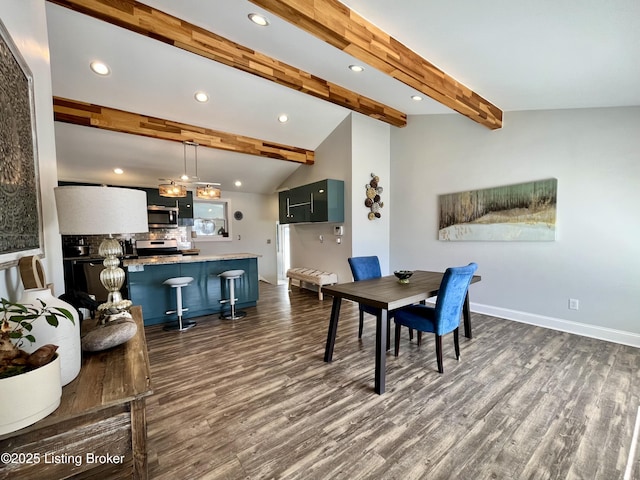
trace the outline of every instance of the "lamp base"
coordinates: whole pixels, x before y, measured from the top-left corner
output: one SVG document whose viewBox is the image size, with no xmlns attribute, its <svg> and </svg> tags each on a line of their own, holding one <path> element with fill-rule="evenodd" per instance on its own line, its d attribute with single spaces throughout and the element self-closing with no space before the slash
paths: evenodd
<svg viewBox="0 0 640 480">
<path fill-rule="evenodd" d="M 111 236 L 104 239 L 99 247 L 99 254 L 104 257 L 103 264 L 105 267 L 100 274 L 100 278 L 101 282 L 108 293 L 107 301 L 99 306 L 99 310 L 109 310 L 112 314 L 127 309 L 132 303 L 124 300 L 120 292 L 120 289 L 124 283 L 125 273 L 123 269 L 119 267 L 120 261 L 118 257 L 123 254 L 119 241 Z"/>
</svg>

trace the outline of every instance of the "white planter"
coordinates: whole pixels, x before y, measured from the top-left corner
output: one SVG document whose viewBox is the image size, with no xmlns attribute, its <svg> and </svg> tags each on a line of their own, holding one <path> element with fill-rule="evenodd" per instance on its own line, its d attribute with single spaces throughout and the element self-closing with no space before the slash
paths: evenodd
<svg viewBox="0 0 640 480">
<path fill-rule="evenodd" d="M 57 351 L 60 357 L 61 380 L 63 386 L 72 381 L 79 373 L 81 366 L 81 353 L 80 322 L 75 308 L 66 302 L 55 297 L 49 289 L 27 289 L 18 303 L 40 306 L 38 299 L 42 300 L 48 307 L 61 307 L 70 311 L 74 318 L 74 323 L 65 318 L 59 318 L 59 325 L 55 327 L 49 325 L 44 317 L 40 317 L 33 322 L 33 328 L 31 333 L 37 341 L 32 344 L 25 340 L 21 348 L 28 353 L 32 353 L 40 347 L 47 344 L 53 344 L 59 347 Z"/>
<path fill-rule="evenodd" d="M 60 357 L 58 354 L 53 361 L 35 370 L 12 377 L 0 379 L 0 435 L 12 432 L 33 424 L 56 410 L 60 403 L 62 391 L 61 380 Z"/>
</svg>

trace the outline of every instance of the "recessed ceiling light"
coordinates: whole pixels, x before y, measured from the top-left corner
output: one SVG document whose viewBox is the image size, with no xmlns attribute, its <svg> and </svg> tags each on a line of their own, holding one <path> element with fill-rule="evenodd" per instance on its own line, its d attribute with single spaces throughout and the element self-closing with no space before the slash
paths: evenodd
<svg viewBox="0 0 640 480">
<path fill-rule="evenodd" d="M 278 116 L 278 120 L 280 123 L 284 123 L 288 122 L 289 119 L 287 115 L 286 114 L 282 114 Z"/>
<path fill-rule="evenodd" d="M 95 73 L 104 76 L 109 75 L 110 71 L 109 67 L 104 63 L 99 61 L 93 61 L 90 65 L 91 70 Z"/>
<path fill-rule="evenodd" d="M 268 26 L 269 22 L 266 17 L 256 13 L 252 13 L 248 15 L 248 18 L 254 23 L 260 26 Z"/>
<path fill-rule="evenodd" d="M 123 169 L 119 168 L 114 168 L 114 173 L 120 175 L 124 173 Z"/>
<path fill-rule="evenodd" d="M 362 72 L 364 71 L 364 67 L 359 65 L 349 65 L 348 69 L 349 68 L 352 71 L 357 73 Z"/>
<path fill-rule="evenodd" d="M 208 101 L 209 99 L 209 97 L 207 93 L 199 91 L 194 94 L 194 98 L 199 102 L 204 103 Z"/>
<path fill-rule="evenodd" d="M 242 182 L 238 180 L 239 181 L 235 181 L 235 183 L 234 183 L 236 187 L 240 187 L 242 184 Z"/>
<path fill-rule="evenodd" d="M 423 99 L 423 97 L 419 95 L 412 95 L 411 98 L 412 100 L 417 101 L 422 101 Z"/>
</svg>

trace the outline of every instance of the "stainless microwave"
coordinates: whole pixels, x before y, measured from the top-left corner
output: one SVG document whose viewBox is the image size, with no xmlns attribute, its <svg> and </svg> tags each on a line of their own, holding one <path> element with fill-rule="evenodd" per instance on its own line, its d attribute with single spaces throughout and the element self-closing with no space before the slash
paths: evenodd
<svg viewBox="0 0 640 480">
<path fill-rule="evenodd" d="M 151 205 L 147 207 L 148 219 L 148 227 L 151 229 L 174 228 L 178 228 L 178 208 L 165 206 Z"/>
</svg>

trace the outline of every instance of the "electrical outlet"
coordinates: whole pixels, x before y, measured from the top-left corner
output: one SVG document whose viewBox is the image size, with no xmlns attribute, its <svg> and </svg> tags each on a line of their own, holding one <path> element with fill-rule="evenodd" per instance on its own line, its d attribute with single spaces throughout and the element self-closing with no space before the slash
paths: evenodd
<svg viewBox="0 0 640 480">
<path fill-rule="evenodd" d="M 569 299 L 569 304 L 568 308 L 572 310 L 578 310 L 579 308 L 579 300 L 577 299 Z"/>
</svg>

